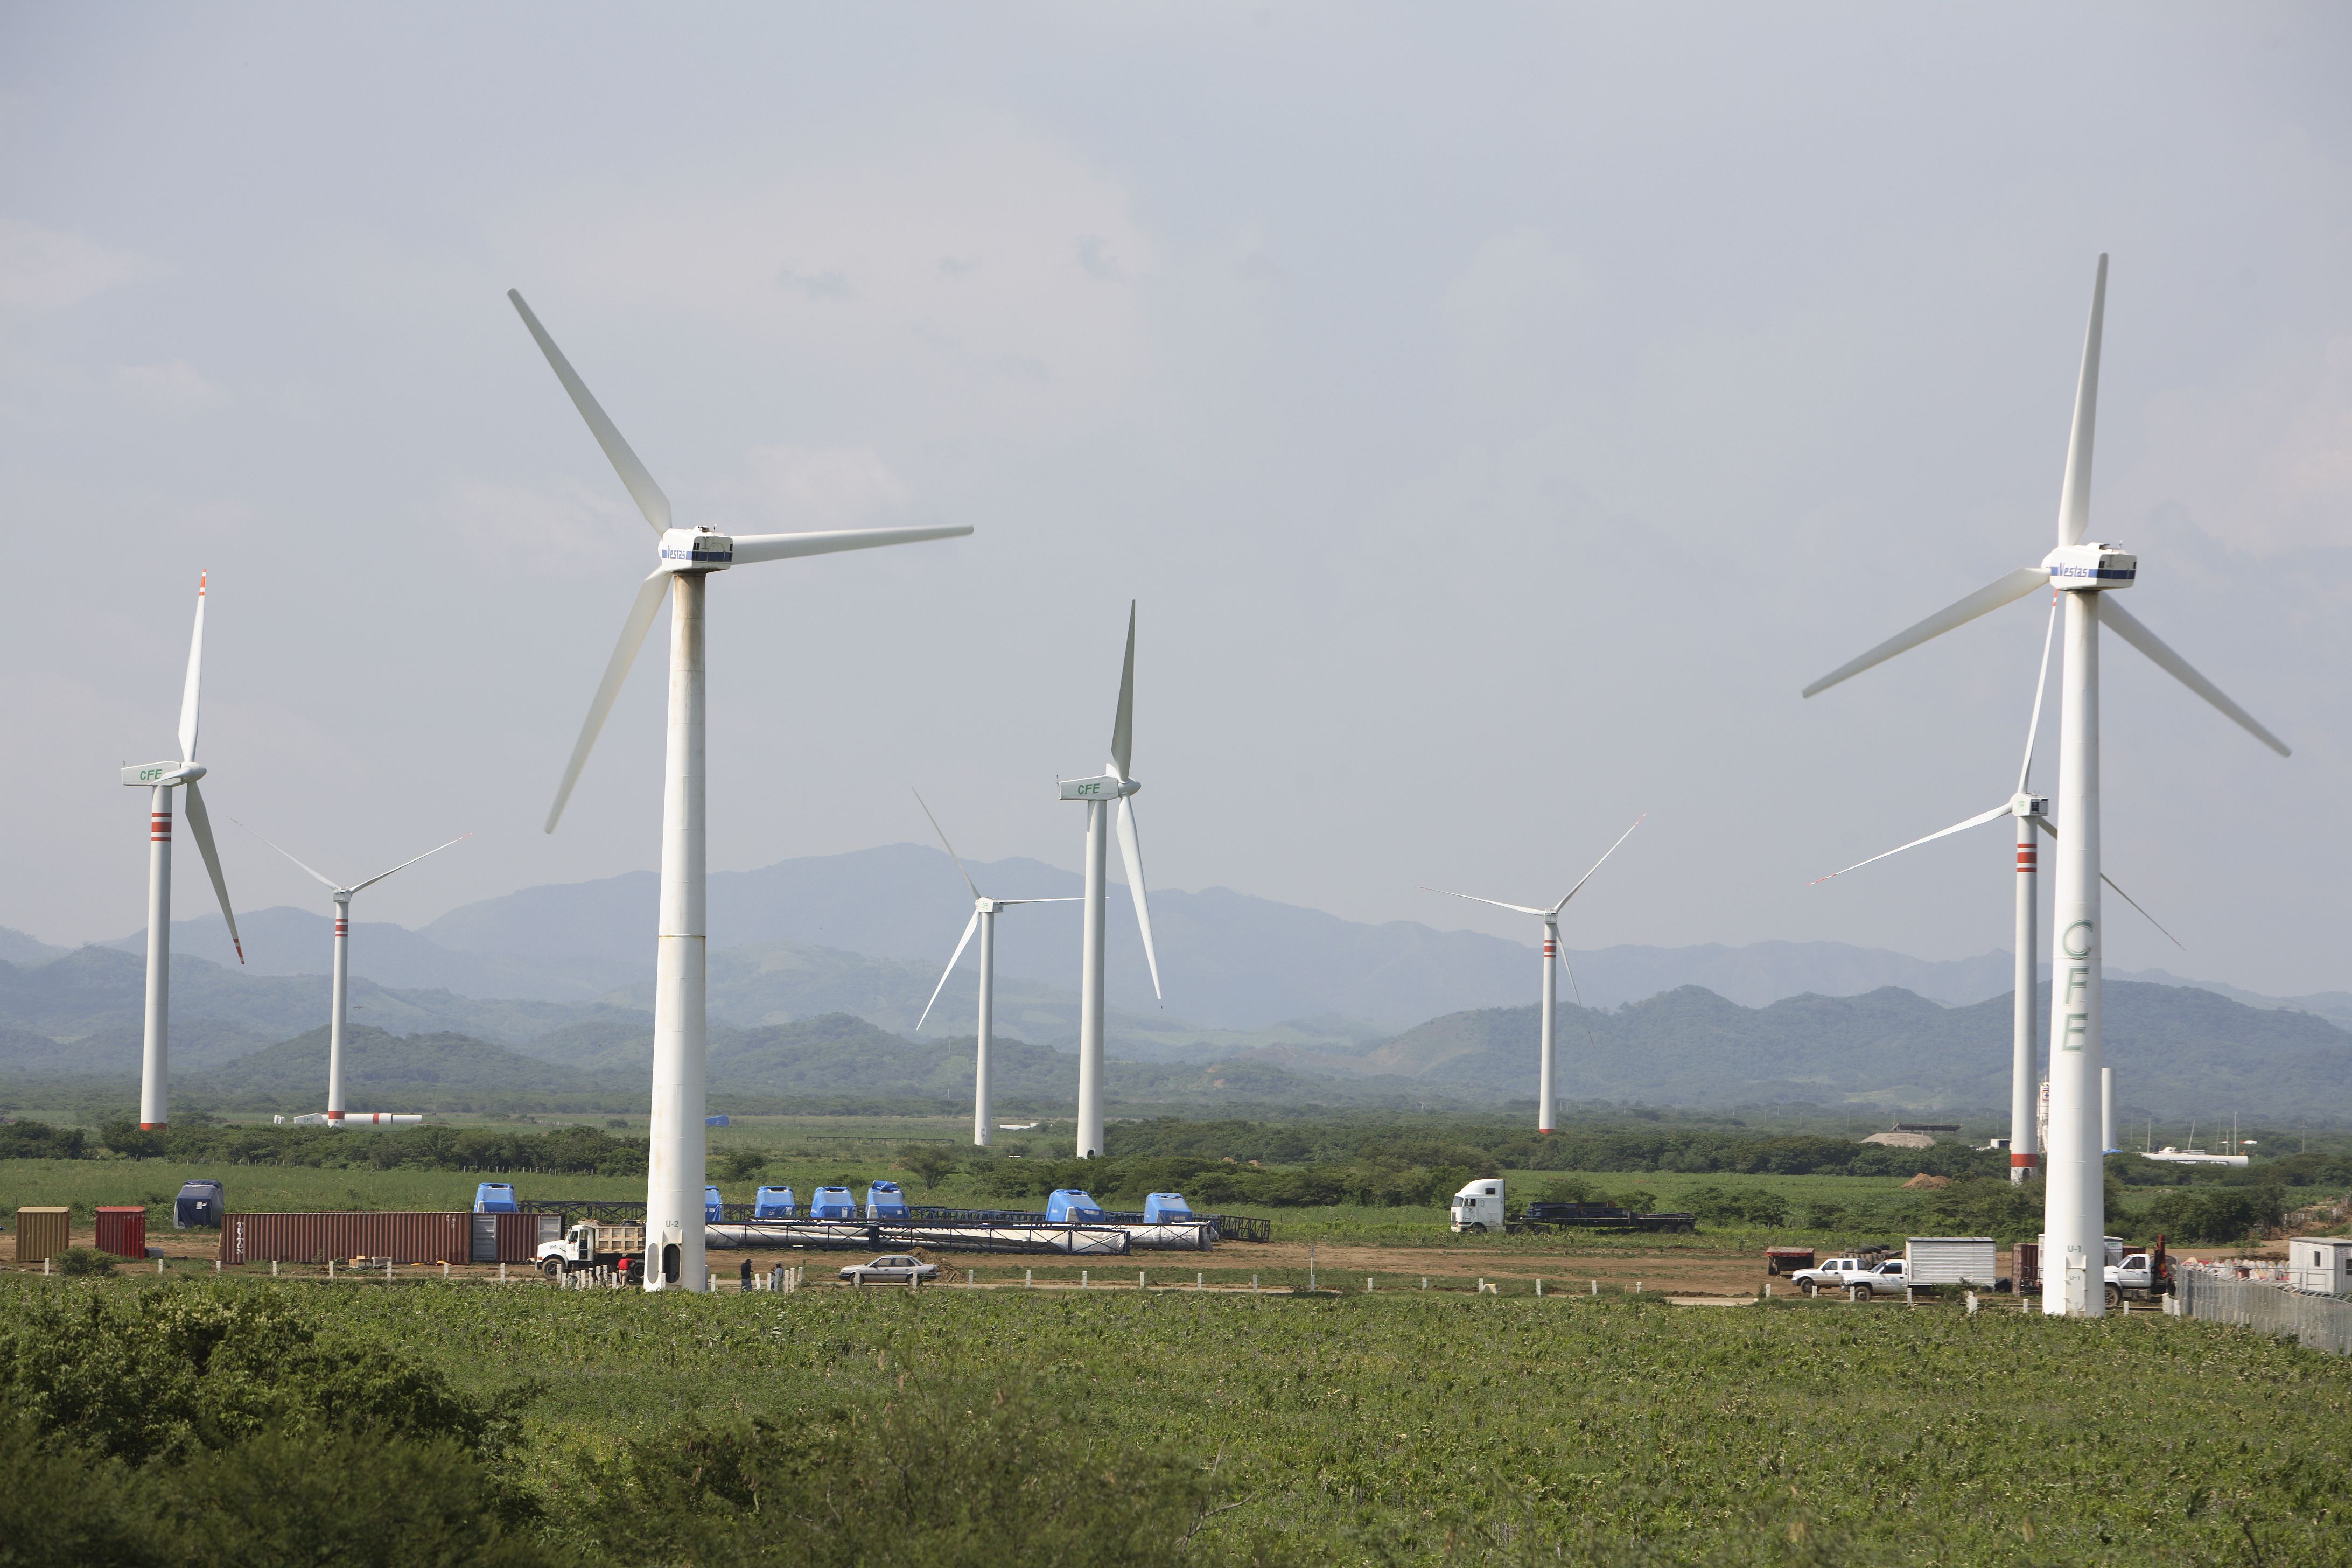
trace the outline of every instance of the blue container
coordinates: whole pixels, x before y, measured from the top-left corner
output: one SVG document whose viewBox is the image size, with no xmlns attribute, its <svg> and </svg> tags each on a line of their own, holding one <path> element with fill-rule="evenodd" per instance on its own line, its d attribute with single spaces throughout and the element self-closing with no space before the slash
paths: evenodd
<svg viewBox="0 0 2352 1568">
<path fill-rule="evenodd" d="M 1153 1193 L 1147 1195 L 1143 1212 L 1146 1224 L 1162 1224 L 1188 1221 L 1193 1218 L 1192 1210 L 1180 1193 Z"/>
<path fill-rule="evenodd" d="M 851 1189 L 842 1186 L 821 1186 L 813 1193 L 809 1218 L 824 1220 L 854 1220 L 856 1216 L 856 1205 Z"/>
<path fill-rule="evenodd" d="M 715 1185 L 705 1185 L 705 1215 L 707 1223 L 719 1223 L 723 1218 L 723 1205 L 719 1191 Z"/>
<path fill-rule="evenodd" d="M 910 1216 L 901 1186 L 892 1181 L 876 1181 L 870 1185 L 866 1202 L 866 1218 L 871 1219 L 905 1219 Z"/>
<path fill-rule="evenodd" d="M 219 1227 L 225 1212 L 225 1190 L 221 1183 L 207 1179 L 192 1179 L 184 1184 L 177 1195 L 174 1205 L 173 1223 L 175 1228 Z"/>
<path fill-rule="evenodd" d="M 474 1212 L 479 1214 L 520 1213 L 514 1188 L 509 1184 L 485 1182 L 478 1184 Z"/>
<path fill-rule="evenodd" d="M 1077 1189 L 1060 1189 L 1053 1192 L 1048 1198 L 1047 1221 L 1055 1224 L 1100 1221 L 1104 1211 L 1088 1194 Z"/>
<path fill-rule="evenodd" d="M 718 1128 L 730 1127 L 730 1115 L 722 1113 L 706 1116 L 706 1127 Z"/>
<path fill-rule="evenodd" d="M 795 1196 L 792 1188 L 761 1186 L 756 1191 L 754 1220 L 788 1219 L 793 1217 Z"/>
</svg>

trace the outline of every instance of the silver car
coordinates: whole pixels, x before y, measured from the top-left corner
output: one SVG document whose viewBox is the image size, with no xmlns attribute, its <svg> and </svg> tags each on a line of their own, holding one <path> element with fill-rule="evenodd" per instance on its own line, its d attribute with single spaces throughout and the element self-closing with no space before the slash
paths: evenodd
<svg viewBox="0 0 2352 1568">
<path fill-rule="evenodd" d="M 866 1263 L 844 1267 L 839 1272 L 842 1281 L 855 1287 L 871 1284 L 902 1285 L 935 1279 L 940 1271 L 937 1266 L 910 1256 L 890 1255 L 877 1258 Z"/>
</svg>

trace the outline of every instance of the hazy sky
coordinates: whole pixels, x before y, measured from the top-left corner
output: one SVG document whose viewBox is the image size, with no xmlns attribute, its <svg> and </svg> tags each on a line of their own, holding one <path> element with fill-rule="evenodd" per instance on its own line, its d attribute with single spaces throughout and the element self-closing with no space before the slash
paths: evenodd
<svg viewBox="0 0 2352 1568">
<path fill-rule="evenodd" d="M 2049 545 L 2095 257 L 2114 254 L 2092 531 L 2141 552 L 2131 608 L 2298 749 L 2283 763 L 2112 639 L 2106 660 L 2107 868 L 2189 944 L 2182 955 L 2118 910 L 2108 956 L 2279 992 L 2352 985 L 2352 736 L 2343 681 L 2352 641 L 2352 16 L 2339 7 L 1404 7 L 1170 5 L 754 7 L 30 7 L 0 9 L 0 466 L 17 574 L 0 624 L 0 921 L 57 941 L 120 936 L 143 921 L 144 803 L 116 768 L 168 756 L 197 571 L 214 581 L 203 762 L 239 904 L 313 903 L 317 889 L 226 822 L 236 815 L 323 868 L 356 879 L 469 827 L 474 840 L 362 896 L 363 917 L 415 923 L 474 898 L 656 864 L 662 689 L 658 629 L 555 837 L 539 825 L 653 540 L 503 297 L 520 287 L 688 521 L 748 532 L 936 520 L 974 524 L 971 540 L 730 572 L 710 591 L 710 862 L 719 870 L 926 836 L 907 785 L 919 784 L 967 853 L 1077 862 L 1083 823 L 1053 784 L 1103 763 L 1128 598 L 1142 601 L 1135 757 L 1152 881 L 1532 936 L 1416 883 L 1549 902 L 1639 812 L 1651 819 L 1574 907 L 1571 946 L 1832 938 L 1946 958 L 2007 944 L 2011 889 L 1998 826 L 1813 889 L 1807 879 L 2002 801 L 2016 773 L 2045 613 L 2033 598 L 1808 702 L 1801 685 Z M 178 910 L 209 901 L 183 836 Z"/>
</svg>

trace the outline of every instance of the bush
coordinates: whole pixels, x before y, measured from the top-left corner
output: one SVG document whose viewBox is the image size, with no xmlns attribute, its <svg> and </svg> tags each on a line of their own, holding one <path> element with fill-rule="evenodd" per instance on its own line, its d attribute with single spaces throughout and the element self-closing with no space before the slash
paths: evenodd
<svg viewBox="0 0 2352 1568">
<path fill-rule="evenodd" d="M 0 1122 L 0 1159 L 40 1158 L 75 1160 L 89 1157 L 85 1133 L 79 1129 L 60 1129 L 37 1121 Z"/>
<path fill-rule="evenodd" d="M 692 1563 L 705 1568 L 752 1563 L 940 1568 L 1017 1562 L 1034 1568 L 1108 1563 L 1147 1565 L 1177 1563 L 1186 1535 L 1209 1508 L 1210 1479 L 1193 1467 L 1123 1446 L 1080 1409 L 1033 1406 L 1020 1394 L 974 1383 L 908 1387 L 877 1412 L 844 1407 L 791 1423 L 759 1419 L 735 1426 L 685 1426 L 636 1442 L 593 1473 L 600 1504 L 584 1518 L 598 1554 L 621 1561 Z"/>
<path fill-rule="evenodd" d="M 2149 1206 L 2144 1222 L 2147 1228 L 2165 1235 L 2170 1243 L 2229 1243 L 2242 1240 L 2260 1230 L 2280 1224 L 2283 1217 L 2284 1194 L 2279 1188 L 2207 1187 L 2170 1189 L 2159 1194 Z"/>
<path fill-rule="evenodd" d="M 57 1272 L 66 1277 L 102 1277 L 112 1275 L 120 1259 L 113 1255 L 88 1247 L 72 1247 L 56 1255 Z"/>
<path fill-rule="evenodd" d="M 1685 1198 L 1684 1205 L 1700 1223 L 1770 1227 L 1786 1224 L 1791 1208 L 1784 1195 L 1764 1189 L 1729 1188 L 1709 1185 L 1693 1189 Z"/>
</svg>

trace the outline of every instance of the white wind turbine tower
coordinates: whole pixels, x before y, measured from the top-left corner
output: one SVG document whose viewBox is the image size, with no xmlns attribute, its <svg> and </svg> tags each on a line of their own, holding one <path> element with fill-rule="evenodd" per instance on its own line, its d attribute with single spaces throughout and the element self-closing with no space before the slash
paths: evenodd
<svg viewBox="0 0 2352 1568">
<path fill-rule="evenodd" d="M 181 759 L 121 769 L 121 784 L 151 791 L 150 873 L 143 1044 L 140 1121 L 142 1130 L 163 1130 L 168 1120 L 168 973 L 171 914 L 172 791 L 185 788 L 188 822 L 217 897 L 241 965 L 245 960 L 198 782 L 208 771 L 196 763 L 207 574 L 200 574 L 198 597 L 177 731 Z"/>
<path fill-rule="evenodd" d="M 1059 782 L 1059 799 L 1085 801 L 1087 807 L 1083 925 L 1076 1155 L 1092 1158 L 1104 1152 L 1104 971 L 1108 816 L 1110 802 L 1118 802 L 1117 829 L 1126 875 L 1157 997 L 1161 997 L 1139 840 L 1130 797 L 1143 786 L 1130 775 L 1136 610 L 1132 600 L 1124 662 L 1106 774 Z"/>
<path fill-rule="evenodd" d="M 346 1122 L 344 1076 L 348 983 L 349 919 L 351 900 L 358 892 L 419 861 L 473 836 L 469 832 L 403 862 L 386 871 L 355 884 L 341 885 L 239 821 L 238 825 L 330 889 L 334 909 L 333 921 L 329 1076 L 325 1123 L 340 1130 Z M 421 1115 L 393 1113 L 363 1113 L 361 1120 L 371 1125 L 406 1125 L 422 1121 Z"/>
<path fill-rule="evenodd" d="M 974 910 L 917 1026 L 919 1033 L 976 931 L 980 937 L 975 1094 L 973 1115 L 973 1143 L 983 1148 L 991 1145 L 992 1108 L 992 1068 L 994 935 L 994 917 L 1002 910 L 1031 903 L 1081 901 L 1076 896 L 1024 900 L 995 900 L 981 894 L 928 805 L 915 791 L 918 800 L 973 895 Z"/>
<path fill-rule="evenodd" d="M 2099 1132 L 2102 946 L 2100 936 L 2099 632 L 2102 624 L 2282 756 L 2290 749 L 2110 596 L 2136 581 L 2137 557 L 2115 545 L 2086 540 L 2107 257 L 2098 262 L 2057 521 L 2057 545 L 2037 568 L 2019 568 L 1866 652 L 1804 689 L 1807 698 L 1960 625 L 2048 585 L 2061 592 L 2065 627 L 2057 815 L 2067 829 L 2058 842 L 2053 904 L 2053 967 L 2050 1123 L 2046 1147 L 2044 1312 L 2101 1317 L 2105 1301 L 2095 1271 L 2104 1254 L 2105 1212 Z"/>
<path fill-rule="evenodd" d="M 2053 602 L 2016 792 L 2008 802 L 1955 825 L 1814 880 L 1816 886 L 1893 855 L 2008 816 L 2016 823 L 2014 967 L 2013 973 L 2011 1181 L 2020 1184 L 2035 1173 L 2040 1161 L 2039 1137 L 2038 919 L 2038 829 L 2056 838 L 2059 831 L 2049 818 L 2047 798 L 2032 794 L 2030 779 L 2059 606 Z M 2102 871 L 2101 879 L 2179 947 L 2177 940 Z"/>
<path fill-rule="evenodd" d="M 1580 993 L 1559 941 L 1559 918 L 1565 906 L 1622 842 L 1646 819 L 1646 813 L 1626 830 L 1558 903 L 1549 908 L 1522 906 L 1423 885 L 1423 889 L 1539 918 L 1543 923 L 1543 937 L 1538 1091 L 1538 1132 L 1547 1135 L 1556 1131 L 1555 1086 L 1556 1080 L 1556 1018 L 1558 966 L 1568 966 L 1573 993 L 1580 1005 Z"/>
<path fill-rule="evenodd" d="M 703 1219 L 706 1089 L 705 596 L 710 575 L 736 565 L 970 534 L 968 524 L 727 537 L 707 528 L 674 527 L 669 501 L 517 291 L 508 295 L 658 540 L 657 563 L 639 586 L 561 781 L 544 828 L 552 833 L 604 721 L 665 598 L 672 604 L 655 1012 L 645 1289 L 707 1290 Z"/>
</svg>

